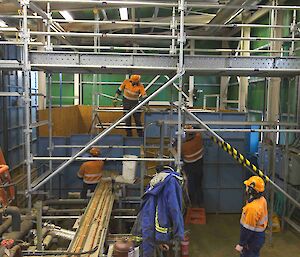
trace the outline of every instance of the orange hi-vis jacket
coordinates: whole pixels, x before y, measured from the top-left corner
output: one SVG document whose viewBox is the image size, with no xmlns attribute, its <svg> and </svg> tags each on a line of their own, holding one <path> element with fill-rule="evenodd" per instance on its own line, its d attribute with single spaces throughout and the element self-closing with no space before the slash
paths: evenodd
<svg viewBox="0 0 300 257">
<path fill-rule="evenodd" d="M 87 184 L 96 184 L 101 180 L 103 167 L 104 165 L 104 161 L 100 160 L 98 161 L 88 161 L 82 164 L 77 174 L 79 178 L 83 178 L 83 182 Z"/>
<path fill-rule="evenodd" d="M 119 88 L 118 91 L 124 91 L 124 97 L 129 100 L 133 100 L 136 101 L 138 100 L 140 95 L 143 97 L 147 97 L 146 92 L 144 88 L 144 85 L 140 83 L 138 85 L 134 86 L 132 84 L 130 80 L 129 79 L 125 79 L 122 84 Z"/>
<path fill-rule="evenodd" d="M 186 163 L 192 163 L 197 161 L 203 157 L 204 148 L 203 144 L 203 140 L 201 135 L 200 133 L 196 133 L 194 137 L 190 140 L 187 141 L 182 144 L 182 151 L 183 161 Z"/>
<path fill-rule="evenodd" d="M 265 231 L 266 228 L 268 223 L 268 215 L 267 204 L 266 200 L 262 195 L 261 197 L 252 201 L 247 203 L 243 208 L 242 215 L 241 214 L 240 224 L 245 228 L 252 231 L 257 232 L 261 232 Z"/>
</svg>

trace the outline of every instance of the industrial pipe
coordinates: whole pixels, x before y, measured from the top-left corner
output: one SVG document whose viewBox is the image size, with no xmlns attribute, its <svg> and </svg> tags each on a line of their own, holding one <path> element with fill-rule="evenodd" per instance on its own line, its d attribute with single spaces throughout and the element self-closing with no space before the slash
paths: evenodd
<svg viewBox="0 0 300 257">
<path fill-rule="evenodd" d="M 87 200 L 89 199 L 54 199 L 49 199 L 51 200 L 47 200 L 43 201 L 43 205 L 47 206 L 48 205 L 78 205 L 82 204 L 83 205 L 87 205 L 89 201 Z"/>
<path fill-rule="evenodd" d="M 98 5 L 99 8 L 104 7 L 109 7 L 107 6 L 113 7 L 114 4 L 118 9 L 118 5 L 125 6 L 131 7 L 129 6 L 142 6 L 173 7 L 177 7 L 178 5 L 177 1 L 171 2 L 155 2 L 147 1 L 143 2 L 139 1 L 121 1 L 109 0 L 105 1 L 85 0 L 31 0 L 31 2 L 53 2 L 58 3 L 56 2 L 65 3 L 80 3 Z M 225 9 L 223 8 L 230 9 L 240 9 L 241 5 L 214 4 L 207 3 L 188 2 L 185 6 L 188 7 L 198 8 Z M 275 6 L 269 5 L 258 5 L 252 4 L 254 5 L 243 5 L 242 8 L 246 10 L 260 9 L 277 10 L 300 10 L 300 6 L 291 6 L 279 5 Z"/>
<path fill-rule="evenodd" d="M 166 35 L 154 35 L 134 34 L 120 34 L 104 33 L 100 33 L 80 32 L 81 33 L 75 32 L 53 32 L 31 31 L 30 34 L 33 35 L 41 35 L 60 36 L 83 37 L 95 37 L 114 38 L 118 38 L 137 39 L 150 39 L 167 40 L 176 39 L 176 36 Z"/>
<path fill-rule="evenodd" d="M 9 249 L 5 248 L 7 247 L 1 246 L 0 249 L 0 256 L 3 257 L 1 256 L 17 257 L 21 257 L 22 255 L 22 251 L 20 246 L 18 245 L 13 246 L 11 249 Z M 8 250 L 9 254 L 6 251 Z"/>
<path fill-rule="evenodd" d="M 0 229 L 0 235 L 1 235 L 8 230 L 8 229 L 11 225 L 12 221 L 12 219 L 13 218 L 9 217 L 2 223 L 1 222 Z"/>
<path fill-rule="evenodd" d="M 33 222 L 31 218 L 32 217 L 27 217 L 26 219 L 22 221 L 21 226 L 21 227 L 20 231 L 16 231 L 8 233 L 3 234 L 3 239 L 12 239 L 16 241 L 17 240 L 22 240 L 26 235 L 32 228 L 33 226 Z"/>
<path fill-rule="evenodd" d="M 5 208 L 3 214 L 7 215 L 11 215 L 12 219 L 12 231 L 20 231 L 21 227 L 21 218 L 20 209 L 18 207 L 14 206 L 7 206 L 9 207 Z"/>
<path fill-rule="evenodd" d="M 88 161 L 95 160 L 114 161 L 125 161 L 123 160 L 130 161 L 147 161 L 164 162 L 168 162 L 173 161 L 176 159 L 157 158 L 131 158 L 115 157 L 117 158 L 111 157 L 77 157 L 73 158 L 72 156 L 68 157 L 43 157 L 37 156 L 32 158 L 34 159 L 32 160 L 48 160 L 65 161 L 63 160 L 70 161 L 68 160 L 77 161 Z M 42 183 L 43 183 L 43 181 L 39 182 Z M 50 174 L 49 177 L 51 176 Z M 34 189 L 33 192 L 35 189 L 34 187 Z"/>
<path fill-rule="evenodd" d="M 117 50 L 129 50 L 133 51 L 137 50 L 150 51 L 160 51 L 169 52 L 171 48 L 150 47 L 129 47 L 107 46 L 100 46 L 94 47 L 94 46 L 72 45 L 52 45 L 53 49 L 67 49 L 65 48 L 75 49 L 96 50 L 94 49 L 103 50 L 112 50 L 110 51 Z M 265 53 L 271 53 L 269 52 L 275 53 L 290 52 L 287 50 L 269 50 L 251 49 L 247 50 L 243 49 L 228 49 L 230 48 L 224 49 L 220 48 L 216 49 L 209 49 L 201 48 L 203 49 L 193 48 L 187 48 L 182 51 L 188 52 L 192 51 L 199 52 L 218 52 L 216 53 L 223 52 L 233 53 L 242 52 L 249 52 L 258 53 L 256 52 Z M 120 83 L 112 82 L 97 82 L 97 84 L 118 84 Z M 89 82 L 85 82 L 82 84 L 89 84 Z"/>
</svg>

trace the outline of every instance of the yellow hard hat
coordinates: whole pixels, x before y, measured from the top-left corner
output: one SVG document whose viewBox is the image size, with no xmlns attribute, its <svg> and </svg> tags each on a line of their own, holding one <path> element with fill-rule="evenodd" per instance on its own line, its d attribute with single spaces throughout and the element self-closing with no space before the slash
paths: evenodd
<svg viewBox="0 0 300 257">
<path fill-rule="evenodd" d="M 249 187 L 251 187 L 258 192 L 264 192 L 265 188 L 265 183 L 263 179 L 261 177 L 257 176 L 253 176 L 251 177 L 247 180 L 244 181 L 244 184 Z"/>
<path fill-rule="evenodd" d="M 130 78 L 130 79 L 132 82 L 136 82 L 136 83 L 140 82 L 141 76 L 139 75 L 133 74 L 135 75 L 131 75 Z"/>
<path fill-rule="evenodd" d="M 100 149 L 96 147 L 92 147 L 89 152 L 91 152 L 89 153 L 93 156 L 100 156 L 101 151 L 100 150 Z"/>
</svg>

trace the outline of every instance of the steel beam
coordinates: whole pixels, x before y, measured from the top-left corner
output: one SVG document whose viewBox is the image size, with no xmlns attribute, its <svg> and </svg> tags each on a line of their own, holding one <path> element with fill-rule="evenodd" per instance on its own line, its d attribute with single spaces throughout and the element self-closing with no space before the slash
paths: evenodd
<svg viewBox="0 0 300 257">
<path fill-rule="evenodd" d="M 73 72 L 113 73 L 132 73 L 130 72 L 158 74 L 159 73 L 164 74 L 177 72 L 177 67 L 178 57 L 167 55 L 143 55 L 119 53 L 110 54 L 63 52 L 37 52 L 30 52 L 30 60 L 32 69 L 37 70 L 46 70 L 56 72 Z M 249 76 L 262 76 L 260 77 L 271 76 L 277 77 L 286 76 L 293 76 L 300 75 L 300 58 L 278 57 L 269 57 L 251 56 L 247 57 L 217 56 L 199 56 L 185 56 L 185 69 L 187 73 L 202 75 L 223 75 L 234 76 L 238 75 Z"/>
</svg>

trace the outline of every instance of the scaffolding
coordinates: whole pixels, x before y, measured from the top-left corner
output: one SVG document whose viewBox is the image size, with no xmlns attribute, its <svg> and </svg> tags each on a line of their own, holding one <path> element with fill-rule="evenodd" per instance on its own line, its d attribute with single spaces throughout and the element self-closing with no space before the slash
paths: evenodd
<svg viewBox="0 0 300 257">
<path fill-rule="evenodd" d="M 163 121 L 166 125 L 177 126 L 177 156 L 163 158 L 163 151 L 162 134 L 160 141 L 160 153 L 159 158 L 139 157 L 131 160 L 141 161 L 143 165 L 146 161 L 167 162 L 175 162 L 178 173 L 181 169 L 181 150 L 182 136 L 184 132 L 183 123 L 199 123 L 203 129 L 190 131 L 204 131 L 217 137 L 220 141 L 225 142 L 215 132 L 238 132 L 242 133 L 259 132 L 275 137 L 277 133 L 285 133 L 285 163 L 287 163 L 288 141 L 288 133 L 300 133 L 299 123 L 279 123 L 272 120 L 250 123 L 245 122 L 241 125 L 261 125 L 260 129 L 246 128 L 212 129 L 208 126 L 209 122 L 204 122 L 191 113 L 192 109 L 185 108 L 185 100 L 188 96 L 183 92 L 183 75 L 251 76 L 266 77 L 295 77 L 300 75 L 300 58 L 285 55 L 296 52 L 295 43 L 300 41 L 293 30 L 291 37 L 284 37 L 276 32 L 278 29 L 291 28 L 277 23 L 278 12 L 284 10 L 294 10 L 292 27 L 297 27 L 296 10 L 300 10 L 300 6 L 278 6 L 274 0 L 272 5 L 246 5 L 187 3 L 183 0 L 177 3 L 163 2 L 128 1 L 44 0 L 21 0 L 22 15 L 7 16 L 22 21 L 22 28 L 18 30 L 11 28 L 0 28 L 0 32 L 7 33 L 15 33 L 22 40 L 0 41 L 0 45 L 22 45 L 22 61 L 0 60 L 0 69 L 22 70 L 24 75 L 24 92 L 23 97 L 25 105 L 25 160 L 27 175 L 27 187 L 28 209 L 32 207 L 32 194 L 48 182 L 59 173 L 74 161 L 93 160 L 128 160 L 124 158 L 107 158 L 81 157 L 91 146 L 95 146 L 100 139 L 104 137 L 166 88 L 170 86 L 175 86 L 178 93 L 178 103 L 170 113 L 177 112 L 178 118 L 177 122 L 171 121 Z M 159 75 L 169 75 L 168 81 L 152 94 L 114 123 L 93 138 L 85 145 L 54 145 L 52 139 L 52 121 L 51 110 L 52 106 L 51 89 L 53 72 L 114 73 L 127 73 L 131 71 Z M 67 32 L 58 28 L 59 24 L 66 23 L 66 20 L 52 18 L 51 5 L 60 2 L 69 6 L 77 3 L 89 5 L 95 5 L 99 8 L 116 8 L 120 5 L 130 7 L 140 6 L 144 7 L 153 6 L 172 8 L 172 18 L 170 22 L 132 21 L 116 21 L 100 20 L 96 15 L 94 20 L 75 20 L 71 23 L 81 23 L 90 24 L 96 27 L 93 33 L 85 32 Z M 33 156 L 31 151 L 30 82 L 30 70 L 47 71 L 49 118 L 48 122 L 49 134 L 49 157 Z M 256 24 L 218 24 L 185 22 L 187 8 L 208 8 L 220 10 L 263 10 L 271 13 L 272 20 L 270 25 Z M 187 35 L 185 31 L 186 27 L 190 28 L 197 27 L 208 29 L 233 28 L 241 29 L 248 28 L 270 28 L 272 32 L 270 37 L 226 36 Z M 265 49 L 258 49 L 254 50 L 237 48 L 201 49 L 191 45 L 189 48 L 183 48 L 188 40 L 236 42 L 270 41 L 270 45 Z M 135 34 L 99 33 L 99 26 L 114 24 L 141 28 L 150 26 L 163 27 L 170 30 L 172 34 Z M 98 42 L 105 38 L 117 39 L 150 40 L 160 40 L 169 42 L 171 47 L 140 47 L 134 46 L 130 47 L 103 45 Z M 273 186 L 271 193 L 271 213 L 274 205 L 274 188 L 283 193 L 295 206 L 300 207 L 300 202 L 286 192 L 288 188 L 286 175 L 283 189 L 275 183 L 275 157 L 276 141 L 273 139 L 272 154 L 271 175 L 268 179 Z M 49 171 L 33 182 L 31 178 L 32 163 L 37 160 L 49 160 Z M 69 157 L 52 157 L 53 150 L 60 147 L 81 148 L 75 154 Z M 85 38 L 94 38 L 94 46 L 78 45 L 73 45 L 68 42 L 68 37 Z M 36 20 L 43 21 L 45 25 L 45 31 L 30 31 L 28 27 L 29 20 Z M 286 50 L 276 47 L 277 42 L 290 42 L 292 50 Z M 222 99 L 222 95 L 214 95 L 217 99 L 219 109 L 219 100 L 224 103 L 239 103 L 240 100 L 232 100 Z M 226 55 L 214 56 L 196 55 L 196 53 L 221 53 Z M 57 168 L 53 169 L 53 160 L 65 161 Z M 53 44 L 53 37 L 61 39 L 64 44 Z M 15 96 L 18 94 L 1 92 L 0 96 Z M 45 11 L 36 4 L 47 3 Z M 28 9 L 32 10 L 38 15 L 28 16 Z M 250 56 L 250 53 L 259 54 L 264 53 L 264 56 Z M 222 122 L 221 125 L 231 125 L 235 122 Z M 98 82 L 95 76 L 92 83 L 97 86 Z M 192 117 L 192 121 L 186 121 L 186 116 Z M 142 167 L 141 177 L 144 175 L 145 167 Z M 249 56 L 241 55 L 248 52 Z M 156 81 L 152 80 L 150 85 Z M 44 42 L 40 41 L 43 37 Z"/>
</svg>

